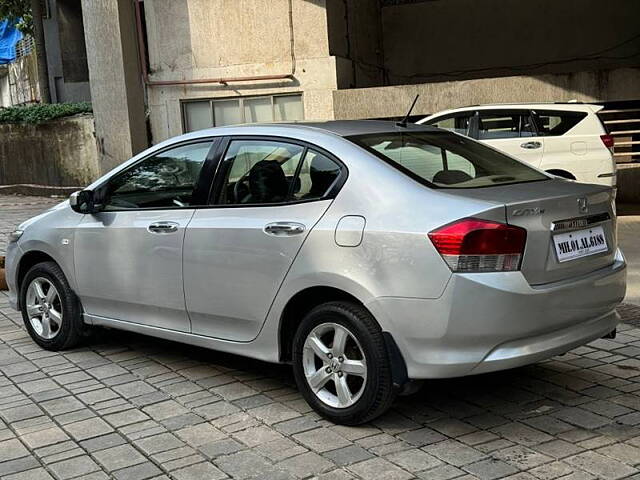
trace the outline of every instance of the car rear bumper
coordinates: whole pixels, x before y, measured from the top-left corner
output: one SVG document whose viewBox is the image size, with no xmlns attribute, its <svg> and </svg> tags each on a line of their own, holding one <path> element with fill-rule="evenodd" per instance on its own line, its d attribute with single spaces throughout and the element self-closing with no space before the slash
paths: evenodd
<svg viewBox="0 0 640 480">
<path fill-rule="evenodd" d="M 626 266 L 622 253 L 618 250 L 613 264 L 584 276 L 538 286 L 530 286 L 520 272 L 457 274 L 452 276 L 442 295 L 436 299 L 380 297 L 366 305 L 380 323 L 383 329 L 392 335 L 405 361 L 410 379 L 454 377 L 512 368 L 536 362 L 567 351 L 601 337 L 614 329 L 619 321 L 615 308 L 624 298 L 626 287 Z"/>
<path fill-rule="evenodd" d="M 468 373 L 477 374 L 513 368 L 537 362 L 568 351 L 596 339 L 600 338 L 614 330 L 620 319 L 619 315 L 614 311 L 602 316 L 559 330 L 533 337 L 506 342 L 496 347 L 479 363 Z"/>
</svg>

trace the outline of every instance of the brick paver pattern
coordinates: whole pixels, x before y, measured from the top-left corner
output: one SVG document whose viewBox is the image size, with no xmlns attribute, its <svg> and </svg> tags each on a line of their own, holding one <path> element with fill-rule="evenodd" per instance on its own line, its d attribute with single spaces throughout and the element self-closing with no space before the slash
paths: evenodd
<svg viewBox="0 0 640 480">
<path fill-rule="evenodd" d="M 419 393 L 398 399 L 390 412 L 369 424 L 358 427 L 336 426 L 316 416 L 296 390 L 289 368 L 123 332 L 99 330 L 92 341 L 81 348 L 59 353 L 44 351 L 33 343 L 23 328 L 20 314 L 9 309 L 6 292 L 0 292 L 0 477 L 8 479 L 210 479 L 353 479 L 477 479 L 563 480 L 640 478 L 640 329 L 630 323 L 621 324 L 616 340 L 599 340 L 552 360 L 507 372 L 450 380 L 428 381 Z M 639 307 L 626 306 L 620 311 L 629 319 L 640 319 Z M 3 218 L 7 212 L 0 206 L 0 226 Z"/>
<path fill-rule="evenodd" d="M 24 221 L 61 202 L 60 198 L 37 197 L 23 196 L 0 195 L 0 255 L 4 255 L 8 234 L 14 230 L 18 225 Z"/>
</svg>

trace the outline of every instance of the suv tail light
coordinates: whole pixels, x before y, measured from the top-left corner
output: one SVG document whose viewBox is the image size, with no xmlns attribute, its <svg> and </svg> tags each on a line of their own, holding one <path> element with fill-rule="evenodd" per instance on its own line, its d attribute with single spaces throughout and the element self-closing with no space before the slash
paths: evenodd
<svg viewBox="0 0 640 480">
<path fill-rule="evenodd" d="M 428 235 L 435 248 L 454 272 L 483 272 L 514 271 L 519 269 L 526 242 L 526 230 L 519 227 L 501 223 L 479 219 L 465 218 L 432 231 Z"/>
<path fill-rule="evenodd" d="M 614 145 L 614 136 L 609 134 L 605 134 L 600 136 L 601 139 L 603 143 L 606 148 L 613 149 Z"/>
</svg>

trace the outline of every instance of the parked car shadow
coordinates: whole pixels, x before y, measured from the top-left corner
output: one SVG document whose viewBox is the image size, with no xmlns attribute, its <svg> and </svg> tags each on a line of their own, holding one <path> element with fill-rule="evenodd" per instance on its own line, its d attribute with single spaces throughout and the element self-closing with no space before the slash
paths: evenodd
<svg viewBox="0 0 640 480">
<path fill-rule="evenodd" d="M 438 426 L 445 435 L 455 437 L 483 429 L 495 427 L 517 420 L 527 422 L 527 418 L 536 418 L 549 412 L 590 400 L 582 390 L 596 387 L 602 374 L 588 368 L 589 363 L 580 355 L 570 353 L 545 362 L 508 371 L 451 379 L 425 381 L 417 392 L 407 396 L 399 396 L 390 410 L 371 424 L 388 432 L 400 432 L 426 425 Z M 307 415 L 311 411 L 297 391 L 290 366 L 273 364 L 234 355 L 127 332 L 98 328 L 88 348 L 108 356 L 110 351 L 132 350 L 154 361 L 169 359 L 184 368 L 199 365 L 212 367 L 242 382 L 252 381 L 268 383 L 269 389 L 255 393 L 269 396 L 269 390 L 290 390 L 285 402 L 294 403 L 296 408 Z"/>
</svg>

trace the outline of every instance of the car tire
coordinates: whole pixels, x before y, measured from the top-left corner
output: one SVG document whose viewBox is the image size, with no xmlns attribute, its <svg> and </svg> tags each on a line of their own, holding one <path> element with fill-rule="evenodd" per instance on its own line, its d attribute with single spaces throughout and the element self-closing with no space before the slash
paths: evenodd
<svg viewBox="0 0 640 480">
<path fill-rule="evenodd" d="M 391 367 L 380 326 L 366 309 L 357 304 L 349 302 L 330 302 L 315 307 L 302 319 L 293 341 L 293 367 L 296 383 L 304 398 L 319 414 L 335 423 L 347 425 L 357 425 L 371 420 L 385 412 L 391 405 L 396 395 L 392 380 Z"/>
<path fill-rule="evenodd" d="M 21 284 L 20 293 L 20 302 L 23 319 L 26 329 L 34 341 L 44 349 L 55 351 L 69 349 L 75 346 L 87 335 L 89 330 L 82 320 L 82 310 L 78 298 L 70 287 L 64 274 L 58 265 L 54 262 L 43 262 L 35 265 L 28 270 Z"/>
</svg>

